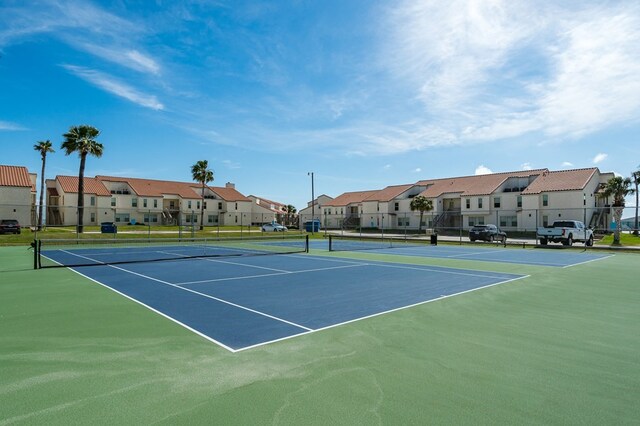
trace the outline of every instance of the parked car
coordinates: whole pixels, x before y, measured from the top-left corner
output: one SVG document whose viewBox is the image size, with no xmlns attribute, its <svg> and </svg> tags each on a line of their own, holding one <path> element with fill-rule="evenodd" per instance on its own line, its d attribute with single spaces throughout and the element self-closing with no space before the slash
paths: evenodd
<svg viewBox="0 0 640 426">
<path fill-rule="evenodd" d="M 0 234 L 11 233 L 16 234 L 20 234 L 21 232 L 21 227 L 18 221 L 13 219 L 5 219 L 0 221 Z"/>
<path fill-rule="evenodd" d="M 540 242 L 541 245 L 547 245 L 548 242 L 559 242 L 566 246 L 572 246 L 574 241 L 581 241 L 587 246 L 592 246 L 594 238 L 593 235 L 593 231 L 585 226 L 583 222 L 574 220 L 560 220 L 555 222 L 550 226 L 537 228 L 537 238 Z"/>
<path fill-rule="evenodd" d="M 265 232 L 282 232 L 287 231 L 287 227 L 284 226 L 276 222 L 272 222 L 272 223 L 262 225 L 261 231 Z"/>
<path fill-rule="evenodd" d="M 487 225 L 477 225 L 471 228 L 469 232 L 469 239 L 473 242 L 477 240 L 481 240 L 491 242 L 495 241 L 499 241 L 505 243 L 507 239 L 507 234 L 499 229 L 496 225 L 489 224 Z"/>
</svg>

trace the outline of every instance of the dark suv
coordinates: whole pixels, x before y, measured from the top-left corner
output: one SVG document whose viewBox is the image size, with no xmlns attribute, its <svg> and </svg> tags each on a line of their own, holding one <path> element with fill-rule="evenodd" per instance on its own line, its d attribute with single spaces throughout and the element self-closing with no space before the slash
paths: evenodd
<svg viewBox="0 0 640 426">
<path fill-rule="evenodd" d="M 506 233 L 501 231 L 494 225 L 488 224 L 490 225 L 478 225 L 473 227 L 469 232 L 469 239 L 473 242 L 477 240 L 481 240 L 491 242 L 495 241 L 499 241 L 505 243 L 507 239 Z"/>
<path fill-rule="evenodd" d="M 20 234 L 21 232 L 21 227 L 18 221 L 10 219 L 0 220 L 0 234 L 11 233 L 16 234 Z"/>
</svg>

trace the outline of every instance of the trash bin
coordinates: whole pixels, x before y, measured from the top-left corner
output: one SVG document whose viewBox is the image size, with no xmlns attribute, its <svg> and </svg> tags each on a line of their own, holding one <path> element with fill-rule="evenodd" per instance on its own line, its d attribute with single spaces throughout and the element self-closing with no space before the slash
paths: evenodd
<svg viewBox="0 0 640 426">
<path fill-rule="evenodd" d="M 320 219 L 316 219 L 311 221 L 306 221 L 304 222 L 305 230 L 308 232 L 319 232 L 320 228 Z"/>
<path fill-rule="evenodd" d="M 117 233 L 117 226 L 115 223 L 111 222 L 102 222 L 101 225 L 101 233 L 113 233 L 113 234 Z"/>
<path fill-rule="evenodd" d="M 430 236 L 430 241 L 431 245 L 437 245 L 437 233 L 436 235 L 435 233 Z"/>
</svg>

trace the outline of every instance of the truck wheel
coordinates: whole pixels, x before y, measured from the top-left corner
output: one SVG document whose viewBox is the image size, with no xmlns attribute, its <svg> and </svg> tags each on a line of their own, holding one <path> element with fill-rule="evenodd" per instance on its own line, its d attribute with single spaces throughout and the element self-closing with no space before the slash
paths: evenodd
<svg viewBox="0 0 640 426">
<path fill-rule="evenodd" d="M 585 245 L 589 247 L 593 246 L 593 236 L 591 236 L 586 240 Z"/>
<path fill-rule="evenodd" d="M 546 238 L 541 238 L 540 240 L 540 244 L 543 245 L 547 245 L 548 242 Z"/>
<path fill-rule="evenodd" d="M 571 233 L 567 238 L 567 239 L 563 241 L 563 245 L 568 246 L 572 246 L 573 242 Z"/>
<path fill-rule="evenodd" d="M 489 237 L 489 241 L 490 243 L 494 242 L 494 237 L 493 235 Z"/>
</svg>

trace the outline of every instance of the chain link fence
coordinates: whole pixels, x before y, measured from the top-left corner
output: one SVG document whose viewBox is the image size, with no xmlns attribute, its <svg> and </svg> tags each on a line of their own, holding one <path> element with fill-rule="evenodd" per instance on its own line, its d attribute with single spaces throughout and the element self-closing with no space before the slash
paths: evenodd
<svg viewBox="0 0 640 426">
<path fill-rule="evenodd" d="M 494 224 L 512 236 L 534 237 L 537 228 L 551 225 L 555 220 L 581 220 L 597 234 L 607 234 L 615 229 L 611 207 L 590 207 L 588 208 L 554 209 L 518 209 L 514 210 L 498 209 L 492 211 L 476 210 L 433 212 L 425 212 L 420 222 L 420 212 L 369 213 L 353 214 L 349 215 L 318 213 L 314 215 L 300 215 L 299 220 L 301 228 L 312 219 L 319 221 L 322 230 L 350 232 L 369 232 L 401 234 L 436 233 L 444 235 L 458 235 L 468 233 L 469 229 L 476 225 Z M 622 231 L 632 231 L 634 227 L 633 219 L 622 222 Z M 633 208 L 627 208 L 626 212 L 633 214 Z"/>
</svg>

